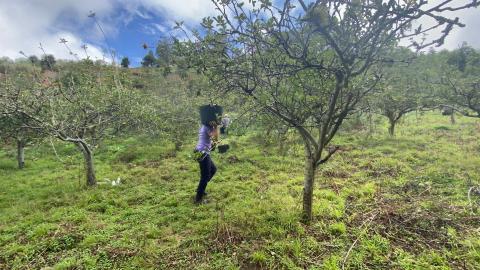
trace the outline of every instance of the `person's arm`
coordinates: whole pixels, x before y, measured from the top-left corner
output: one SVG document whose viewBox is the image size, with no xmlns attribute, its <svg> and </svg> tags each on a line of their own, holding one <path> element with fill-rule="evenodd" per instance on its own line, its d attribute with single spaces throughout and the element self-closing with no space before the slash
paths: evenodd
<svg viewBox="0 0 480 270">
<path fill-rule="evenodd" d="M 218 126 L 216 127 L 214 127 L 213 130 L 208 133 L 210 137 L 213 141 L 218 141 L 219 139 L 219 133 Z"/>
<path fill-rule="evenodd" d="M 219 140 L 219 131 L 218 126 L 217 126 L 213 128 L 213 130 L 208 133 L 212 141 L 212 149 L 215 149 L 217 144 L 218 144 Z"/>
</svg>

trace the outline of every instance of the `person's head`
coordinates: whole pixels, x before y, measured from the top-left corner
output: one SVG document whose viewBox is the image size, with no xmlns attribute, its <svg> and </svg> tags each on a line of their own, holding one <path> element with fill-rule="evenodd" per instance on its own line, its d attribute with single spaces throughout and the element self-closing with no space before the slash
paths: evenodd
<svg viewBox="0 0 480 270">
<path fill-rule="evenodd" d="M 211 127 L 214 128 L 218 127 L 218 125 L 219 125 L 217 121 L 211 121 L 207 124 Z"/>
</svg>

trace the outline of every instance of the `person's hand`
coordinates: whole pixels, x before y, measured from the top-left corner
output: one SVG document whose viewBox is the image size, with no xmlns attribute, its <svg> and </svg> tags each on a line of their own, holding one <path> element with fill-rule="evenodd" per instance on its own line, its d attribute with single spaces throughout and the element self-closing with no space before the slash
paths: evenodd
<svg viewBox="0 0 480 270">
<path fill-rule="evenodd" d="M 219 132 L 218 127 L 214 127 L 214 129 L 210 132 L 209 133 L 210 138 L 212 138 L 212 140 L 217 141 L 219 136 Z"/>
<path fill-rule="evenodd" d="M 214 151 L 219 143 L 219 141 L 215 140 L 212 141 L 212 146 L 210 150 L 213 151 Z"/>
</svg>

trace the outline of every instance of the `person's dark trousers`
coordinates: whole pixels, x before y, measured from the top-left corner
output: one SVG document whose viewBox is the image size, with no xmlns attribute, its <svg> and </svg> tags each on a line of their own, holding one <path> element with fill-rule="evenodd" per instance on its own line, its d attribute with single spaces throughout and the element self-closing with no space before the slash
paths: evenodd
<svg viewBox="0 0 480 270">
<path fill-rule="evenodd" d="M 197 190 L 196 199 L 194 199 L 198 202 L 202 199 L 206 188 L 208 183 L 216 173 L 217 169 L 210 157 L 210 155 L 206 155 L 204 159 L 201 161 L 199 161 L 200 169 L 200 173 L 201 175 Z"/>
<path fill-rule="evenodd" d="M 220 130 L 220 134 L 223 134 L 228 135 L 228 131 L 227 127 L 221 127 Z"/>
</svg>

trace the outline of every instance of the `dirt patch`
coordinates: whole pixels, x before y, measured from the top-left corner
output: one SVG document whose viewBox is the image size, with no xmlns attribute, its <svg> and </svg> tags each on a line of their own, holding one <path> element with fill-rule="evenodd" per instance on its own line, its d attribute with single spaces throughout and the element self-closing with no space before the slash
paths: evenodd
<svg viewBox="0 0 480 270">
<path fill-rule="evenodd" d="M 238 157 L 234 155 L 230 156 L 227 158 L 227 160 L 230 164 L 237 163 L 240 161 Z"/>
<path fill-rule="evenodd" d="M 420 253 L 426 250 L 435 250 L 439 251 L 452 248 L 455 242 L 458 248 L 458 241 L 454 241 L 449 233 L 449 229 L 455 231 L 458 236 L 466 235 L 477 227 L 480 222 L 480 217 L 470 215 L 462 208 L 453 206 L 443 202 L 435 200 L 425 194 L 421 194 L 421 196 L 415 197 L 406 196 L 400 199 L 384 199 L 377 195 L 375 207 L 369 207 L 369 211 L 363 214 L 358 214 L 351 221 L 349 226 L 358 227 L 369 217 L 373 217 L 372 230 L 389 240 L 393 245 L 415 254 Z M 427 208 L 420 206 L 427 201 L 431 205 Z M 354 210 L 350 210 L 353 216 Z"/>
<path fill-rule="evenodd" d="M 126 258 L 135 256 L 138 252 L 137 250 L 121 247 L 111 247 L 106 249 L 107 255 L 108 253 L 109 258 L 114 259 Z"/>
<path fill-rule="evenodd" d="M 335 178 L 345 179 L 350 177 L 351 176 L 348 172 L 336 169 L 327 169 L 329 170 L 324 170 L 321 172 L 322 176 L 326 177 Z"/>
</svg>

